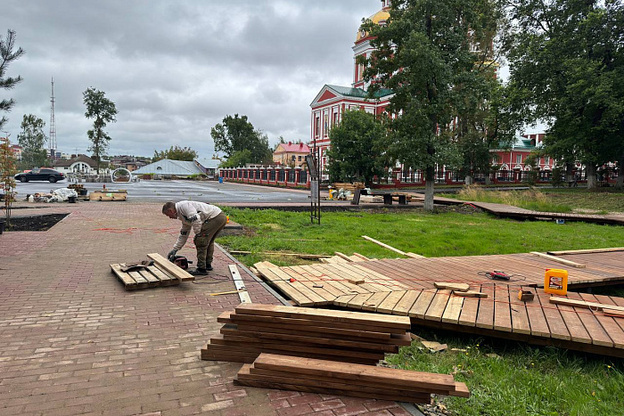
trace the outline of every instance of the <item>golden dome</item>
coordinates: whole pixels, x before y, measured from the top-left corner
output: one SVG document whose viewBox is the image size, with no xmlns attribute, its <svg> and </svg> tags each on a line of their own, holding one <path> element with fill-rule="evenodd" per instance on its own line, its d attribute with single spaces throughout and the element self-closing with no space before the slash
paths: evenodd
<svg viewBox="0 0 624 416">
<path fill-rule="evenodd" d="M 367 19 L 371 21 L 376 24 L 383 24 L 387 21 L 390 16 L 390 14 L 386 8 L 379 11 Z M 366 31 L 360 29 L 357 34 L 356 41 L 357 42 L 369 35 Z"/>
</svg>

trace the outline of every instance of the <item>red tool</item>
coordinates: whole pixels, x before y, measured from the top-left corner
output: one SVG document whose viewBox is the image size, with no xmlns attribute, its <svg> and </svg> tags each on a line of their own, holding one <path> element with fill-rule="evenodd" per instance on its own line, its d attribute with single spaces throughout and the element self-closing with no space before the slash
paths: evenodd
<svg viewBox="0 0 624 416">
<path fill-rule="evenodd" d="M 486 273 L 491 279 L 500 280 L 510 280 L 511 276 L 502 271 L 495 271 L 497 270 L 490 272 L 486 272 Z"/>
<path fill-rule="evenodd" d="M 185 256 L 177 255 L 176 255 L 172 261 L 172 263 L 176 264 L 176 265 L 184 270 L 188 270 L 189 264 L 193 261 L 189 261 Z"/>
</svg>

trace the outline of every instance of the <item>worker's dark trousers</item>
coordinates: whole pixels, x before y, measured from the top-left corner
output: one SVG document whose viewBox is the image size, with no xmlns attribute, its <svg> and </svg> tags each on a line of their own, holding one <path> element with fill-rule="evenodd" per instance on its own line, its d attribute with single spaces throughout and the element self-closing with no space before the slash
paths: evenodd
<svg viewBox="0 0 624 416">
<path fill-rule="evenodd" d="M 221 213 L 214 218 L 204 222 L 200 233 L 194 237 L 194 242 L 197 252 L 197 269 L 205 269 L 207 265 L 212 263 L 214 250 L 214 241 L 218 234 L 225 226 L 227 222 L 227 216 L 223 213 Z"/>
</svg>

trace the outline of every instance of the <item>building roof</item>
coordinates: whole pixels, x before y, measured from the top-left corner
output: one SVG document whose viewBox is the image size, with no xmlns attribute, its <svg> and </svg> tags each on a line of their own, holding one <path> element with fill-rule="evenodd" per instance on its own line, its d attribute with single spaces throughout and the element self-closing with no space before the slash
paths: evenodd
<svg viewBox="0 0 624 416">
<path fill-rule="evenodd" d="M 358 98 L 369 98 L 368 92 L 361 88 L 346 87 L 342 86 L 332 85 L 327 84 L 327 86 L 335 91 L 340 94 L 346 96 Z M 381 98 L 393 94 L 392 90 L 386 88 L 382 88 L 373 94 L 373 98 Z"/>
<path fill-rule="evenodd" d="M 199 175 L 203 173 L 194 161 L 183 161 L 177 160 L 163 159 L 142 167 L 132 172 L 133 175 L 148 174 L 168 175 L 175 176 L 184 176 Z"/>
<path fill-rule="evenodd" d="M 290 142 L 286 143 L 280 143 L 276 149 L 275 154 L 286 153 L 310 153 L 310 149 L 308 145 L 303 143 L 295 143 Z"/>
<path fill-rule="evenodd" d="M 76 157 L 69 159 L 59 159 L 54 161 L 53 166 L 56 167 L 69 167 L 74 164 L 78 162 L 82 162 L 94 169 L 97 168 L 97 162 L 89 156 L 81 154 Z"/>
<path fill-rule="evenodd" d="M 196 159 L 195 162 L 201 165 L 203 168 L 208 169 L 217 169 L 221 163 L 221 160 L 217 159 L 209 158 L 203 158 L 201 159 Z"/>
</svg>

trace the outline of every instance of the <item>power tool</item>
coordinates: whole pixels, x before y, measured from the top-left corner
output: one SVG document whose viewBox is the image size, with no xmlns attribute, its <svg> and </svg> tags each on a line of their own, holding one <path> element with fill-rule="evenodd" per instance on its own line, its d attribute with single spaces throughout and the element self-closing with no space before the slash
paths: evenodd
<svg viewBox="0 0 624 416">
<path fill-rule="evenodd" d="M 184 270 L 187 270 L 192 261 L 189 261 L 185 256 L 177 255 L 170 261 L 175 264 Z"/>
</svg>

